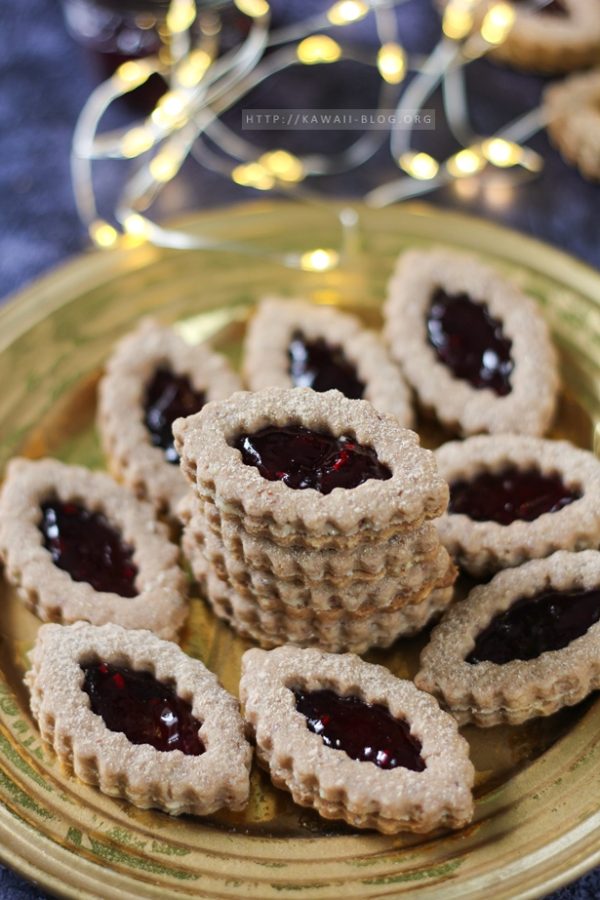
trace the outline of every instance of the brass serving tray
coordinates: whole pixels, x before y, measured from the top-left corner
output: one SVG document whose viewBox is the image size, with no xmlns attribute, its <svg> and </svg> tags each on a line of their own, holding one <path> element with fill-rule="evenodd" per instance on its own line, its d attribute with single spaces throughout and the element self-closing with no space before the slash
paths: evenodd
<svg viewBox="0 0 600 900">
<path fill-rule="evenodd" d="M 392 837 L 355 832 L 296 806 L 260 772 L 253 772 L 251 801 L 246 814 L 220 814 L 205 820 L 140 810 L 110 798 L 64 774 L 32 724 L 22 677 L 38 623 L 4 583 L 0 585 L 0 859 L 59 896 L 83 898 L 282 898 L 358 898 L 416 896 L 420 898 L 481 898 L 492 890 L 494 899 L 535 897 L 552 890 L 600 862 L 600 701 L 591 699 L 573 709 L 514 728 L 464 729 L 477 771 L 476 812 L 472 825 L 458 833 Z M 0 471 L 12 455 L 51 456 L 96 467 L 104 464 L 94 429 L 95 389 L 101 366 L 115 340 L 147 312 L 180 325 L 191 340 L 209 336 L 235 360 L 252 303 L 265 293 L 299 295 L 353 309 L 375 324 L 394 257 L 407 245 L 439 243 L 474 251 L 511 274 L 542 303 L 561 352 L 565 388 L 555 435 L 567 436 L 582 446 L 592 446 L 593 423 L 600 420 L 600 275 L 554 249 L 488 223 L 418 205 L 374 212 L 358 206 L 361 230 L 342 269 L 323 274 L 288 271 L 263 259 L 226 254 L 162 251 L 145 245 L 125 251 L 87 254 L 34 285 L 0 311 Z M 196 231 L 282 250 L 336 246 L 335 206 L 314 208 L 283 203 L 251 205 L 194 217 L 187 225 Z M 208 612 L 201 598 L 195 598 L 182 646 L 217 672 L 228 690 L 237 690 L 240 654 L 248 646 Z M 414 674 L 420 642 L 400 642 L 388 651 L 368 654 L 403 677 Z M 427 431 L 425 441 L 440 439 Z"/>
</svg>

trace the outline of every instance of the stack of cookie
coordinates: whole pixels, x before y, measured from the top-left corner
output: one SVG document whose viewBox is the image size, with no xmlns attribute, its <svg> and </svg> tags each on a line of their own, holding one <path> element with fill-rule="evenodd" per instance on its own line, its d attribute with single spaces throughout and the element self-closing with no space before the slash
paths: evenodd
<svg viewBox="0 0 600 900">
<path fill-rule="evenodd" d="M 450 602 L 455 570 L 448 554 L 441 544 L 433 520 L 445 512 L 449 488 L 437 472 L 432 454 L 420 448 L 417 436 L 364 401 L 350 400 L 335 390 L 320 394 L 308 389 L 274 389 L 237 394 L 225 401 L 208 404 L 199 414 L 174 423 L 176 447 L 193 490 L 179 508 L 184 525 L 183 549 L 215 613 L 265 648 L 290 643 L 333 651 L 363 652 L 371 646 L 387 646 L 400 636 L 414 634 Z"/>
</svg>

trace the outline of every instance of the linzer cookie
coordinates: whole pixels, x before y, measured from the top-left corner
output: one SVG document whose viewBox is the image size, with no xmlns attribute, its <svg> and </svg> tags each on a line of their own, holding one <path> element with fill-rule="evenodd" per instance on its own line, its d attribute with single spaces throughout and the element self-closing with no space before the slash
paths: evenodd
<svg viewBox="0 0 600 900">
<path fill-rule="evenodd" d="M 375 616 L 371 623 L 352 623 L 345 621 L 333 624 L 328 628 L 318 621 L 310 623 L 279 619 L 265 625 L 256 612 L 248 607 L 238 607 L 239 601 L 222 582 L 215 586 L 210 601 L 214 612 L 232 626 L 240 636 L 253 642 L 265 649 L 272 649 L 287 644 L 302 647 L 317 647 L 324 651 L 334 653 L 351 652 L 361 654 L 372 648 L 386 648 L 399 639 L 413 637 L 438 618 L 451 602 L 453 593 L 452 587 L 433 590 L 422 603 L 406 606 L 396 611 Z"/>
<path fill-rule="evenodd" d="M 421 656 L 421 669 L 415 680 L 416 685 L 438 697 L 461 723 L 473 722 L 481 726 L 491 726 L 502 723 L 517 724 L 534 717 L 549 715 L 564 706 L 576 704 L 600 685 L 600 552 L 591 550 L 578 553 L 560 551 L 543 560 L 534 560 L 519 567 L 500 572 L 487 584 L 475 588 L 464 601 L 450 609 L 433 633 Z"/>
<path fill-rule="evenodd" d="M 559 73 L 587 67 L 598 62 L 600 51 L 600 0 L 512 0 L 515 13 L 515 20 L 507 36 L 498 46 L 494 46 L 492 52 L 495 57 L 523 69 L 548 73 Z M 475 15 L 477 24 L 481 25 L 485 16 L 495 4 L 495 0 L 483 0 L 476 5 Z M 441 5 L 447 5 L 447 0 L 442 0 Z"/>
<path fill-rule="evenodd" d="M 223 521 L 217 529 L 206 514 L 211 506 L 190 495 L 179 508 L 185 530 L 191 541 L 200 540 L 214 561 L 223 556 L 236 573 L 243 574 L 246 570 L 271 579 L 282 585 L 306 583 L 319 584 L 325 581 L 342 589 L 348 585 L 377 581 L 386 576 L 400 579 L 414 566 L 436 563 L 440 548 L 440 540 L 434 523 L 428 522 L 412 533 L 395 537 L 388 541 L 372 542 L 347 551 L 303 549 L 279 547 L 266 539 L 252 537 L 230 520 Z"/>
<path fill-rule="evenodd" d="M 230 622 L 237 631 L 268 647 L 288 642 L 330 650 L 362 652 L 372 646 L 388 646 L 399 636 L 414 633 L 450 602 L 456 570 L 429 521 L 445 508 L 448 487 L 438 475 L 430 453 L 419 448 L 418 437 L 365 401 L 345 399 L 340 392 L 269 388 L 253 394 L 237 394 L 226 402 L 209 404 L 199 415 L 175 424 L 176 445 L 194 491 L 179 507 L 184 526 L 183 550 L 215 613 Z"/>
<path fill-rule="evenodd" d="M 543 104 L 548 133 L 551 140 L 568 162 L 576 166 L 584 177 L 594 180 L 600 180 L 600 67 L 589 72 L 572 76 L 564 81 L 550 86 L 544 91 Z M 597 24 L 600 29 L 600 2 L 596 14 Z M 595 60 L 600 63 L 600 47 Z"/>
<path fill-rule="evenodd" d="M 579 449 L 564 441 L 554 441 L 515 435 L 475 436 L 462 442 L 449 442 L 435 451 L 440 474 L 449 482 L 450 501 L 447 513 L 436 522 L 440 537 L 451 554 L 465 570 L 477 577 L 506 567 L 515 566 L 529 559 L 545 557 L 557 550 L 579 550 L 598 547 L 600 543 L 600 462 L 592 453 Z"/>
<path fill-rule="evenodd" d="M 243 656 L 240 690 L 245 718 L 255 737 L 258 760 L 268 769 L 275 786 L 288 790 L 297 804 L 314 808 L 323 818 L 344 820 L 356 828 L 373 828 L 391 834 L 406 830 L 423 833 L 439 827 L 459 828 L 469 822 L 473 813 L 472 787 L 474 775 L 467 744 L 459 734 L 455 722 L 429 697 L 415 688 L 413 684 L 396 678 L 383 667 L 367 664 L 354 655 L 335 656 L 319 651 L 282 647 L 269 653 L 254 648 Z"/>
<path fill-rule="evenodd" d="M 375 334 L 364 329 L 358 319 L 331 307 L 317 306 L 306 301 L 281 298 L 269 298 L 262 301 L 249 326 L 245 343 L 244 370 L 248 386 L 254 391 L 269 387 L 308 387 L 321 393 L 335 388 L 350 399 L 368 399 L 377 409 L 396 417 L 402 426 L 411 427 L 413 419 L 409 390 L 399 369 L 390 359 L 384 346 Z"/>
<path fill-rule="evenodd" d="M 556 357 L 547 326 L 534 301 L 494 270 L 473 257 L 442 249 L 428 251 L 412 250 L 402 256 L 390 281 L 385 309 L 385 334 L 392 356 L 400 364 L 424 407 L 433 411 L 443 424 L 466 435 L 481 432 L 517 432 L 539 436 L 548 429 L 554 414 L 559 383 Z"/>
<path fill-rule="evenodd" d="M 167 527 L 159 522 L 151 505 L 136 498 L 107 475 L 49 460 L 31 461 L 19 458 L 10 462 L 0 497 L 0 556 L 4 562 L 6 578 L 16 586 L 23 603 L 45 621 L 73 622 L 84 619 L 94 624 L 116 623 L 128 628 L 146 628 L 163 637 L 174 638 L 186 618 L 185 577 L 178 564 L 179 550 L 169 541 Z"/>
<path fill-rule="evenodd" d="M 191 535 L 200 533 L 202 538 L 208 528 L 217 536 L 229 558 L 257 572 L 271 575 L 279 581 L 331 581 L 341 586 L 349 581 L 374 580 L 386 575 L 394 576 L 404 571 L 409 565 L 434 559 L 439 549 L 439 537 L 434 523 L 428 522 L 408 534 L 401 534 L 382 542 L 372 541 L 351 550 L 323 550 L 294 547 L 282 547 L 266 539 L 250 535 L 233 520 L 220 518 L 210 504 L 200 501 L 191 491 L 178 508 L 180 518 Z"/>
<path fill-rule="evenodd" d="M 208 404 L 200 414 L 174 423 L 176 449 L 181 456 L 183 469 L 201 500 L 213 505 L 221 517 L 232 519 L 251 534 L 267 537 L 276 544 L 335 549 L 351 548 L 372 540 L 381 540 L 420 527 L 426 520 L 440 515 L 447 505 L 447 486 L 438 474 L 431 453 L 420 448 L 418 436 L 400 426 L 394 418 L 378 413 L 369 402 L 345 399 L 337 390 L 320 394 L 308 389 L 271 389 L 250 393 L 239 393 L 224 402 Z"/>
<path fill-rule="evenodd" d="M 225 806 L 238 811 L 247 804 L 252 750 L 244 737 L 244 727 L 235 698 L 226 692 L 202 663 L 186 656 L 177 645 L 160 640 L 147 631 L 130 631 L 111 624 L 100 627 L 79 623 L 71 626 L 47 625 L 40 628 L 25 680 L 30 691 L 31 708 L 44 740 L 51 744 L 62 765 L 86 783 L 98 786 L 103 793 L 123 798 L 141 808 L 158 808 L 173 815 L 188 813 L 206 815 Z"/>
<path fill-rule="evenodd" d="M 268 593 L 256 583 L 251 567 L 247 568 L 247 584 L 242 587 L 230 573 L 231 562 L 220 566 L 213 555 L 208 561 L 203 531 L 191 531 L 185 526 L 182 546 L 193 573 L 214 612 L 227 621 L 241 634 L 268 648 L 287 643 L 319 647 L 334 652 L 348 651 L 363 652 L 374 646 L 388 646 L 399 638 L 415 635 L 451 603 L 456 571 L 445 550 L 441 547 L 436 565 L 424 566 L 420 589 L 408 594 L 400 579 L 385 579 L 366 583 L 369 589 L 362 598 L 351 594 L 350 590 L 299 581 L 290 595 L 276 578 L 271 586 L 273 593 Z"/>
<path fill-rule="evenodd" d="M 377 608 L 395 608 L 424 599 L 430 591 L 453 573 L 450 558 L 445 548 L 438 543 L 435 556 L 420 562 L 408 563 L 403 571 L 366 580 L 348 580 L 341 583 L 324 580 L 315 581 L 305 578 L 285 581 L 271 574 L 256 569 L 246 561 L 228 553 L 218 538 L 198 521 L 191 527 L 186 525 L 182 547 L 193 568 L 196 547 L 200 546 L 203 555 L 217 577 L 226 582 L 242 597 L 255 600 L 262 608 L 275 609 L 290 607 L 290 611 L 308 609 L 326 618 L 336 617 L 342 609 L 361 617 L 369 615 Z M 445 583 L 450 586 L 454 578 Z"/>
<path fill-rule="evenodd" d="M 276 610 L 267 610 L 254 601 L 243 598 L 229 585 L 218 578 L 211 569 L 202 565 L 201 556 L 195 556 L 194 573 L 201 583 L 206 597 L 215 614 L 230 624 L 241 636 L 249 638 L 265 648 L 273 648 L 287 643 L 305 647 L 318 647 L 329 652 L 348 652 L 363 653 L 373 647 L 388 647 L 398 639 L 412 636 L 421 630 L 447 608 L 452 598 L 452 588 L 441 588 L 430 591 L 422 601 L 405 605 L 397 609 L 372 610 L 369 616 L 359 617 L 341 609 L 326 621 L 311 609 L 302 610 L 301 615 L 293 614 L 291 608 L 281 606 Z"/>
<path fill-rule="evenodd" d="M 499 46 L 494 48 L 494 55 L 521 68 L 550 73 L 559 73 L 587 67 L 598 61 L 600 50 L 600 0 L 539 0 L 532 4 L 522 0 L 513 0 L 516 16 L 514 24 L 506 38 Z M 482 4 L 483 12 L 492 6 L 492 0 Z"/>
<path fill-rule="evenodd" d="M 226 360 L 204 344 L 192 346 L 180 338 L 172 329 L 161 326 L 152 320 L 146 318 L 136 330 L 121 341 L 106 366 L 106 373 L 100 383 L 98 425 L 112 472 L 140 497 L 150 500 L 161 513 L 168 512 L 173 515 L 177 504 L 186 492 L 186 485 L 178 466 L 179 459 L 174 447 L 171 425 L 174 419 L 198 412 L 206 402 L 227 397 L 241 387 L 239 378 L 230 368 Z"/>
</svg>

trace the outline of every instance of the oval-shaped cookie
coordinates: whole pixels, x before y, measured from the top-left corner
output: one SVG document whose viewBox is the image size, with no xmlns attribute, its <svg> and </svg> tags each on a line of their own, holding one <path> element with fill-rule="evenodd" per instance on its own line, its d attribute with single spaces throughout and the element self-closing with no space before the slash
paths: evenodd
<svg viewBox="0 0 600 900">
<path fill-rule="evenodd" d="M 332 655 L 320 651 L 283 647 L 273 651 L 250 650 L 243 656 L 240 692 L 245 717 L 254 734 L 258 759 L 268 770 L 275 785 L 290 791 L 296 804 L 313 807 L 324 818 L 342 819 L 357 828 L 375 828 L 387 834 L 407 830 L 423 833 L 439 827 L 459 828 L 470 821 L 473 812 L 472 789 L 474 774 L 466 741 L 461 737 L 452 718 L 440 710 L 436 702 L 407 681 L 399 680 L 383 667 L 368 664 L 352 654 Z"/>
<path fill-rule="evenodd" d="M 555 441 L 518 435 L 483 435 L 445 444 L 434 451 L 439 470 L 450 486 L 450 503 L 447 511 L 436 523 L 442 542 L 461 567 L 476 577 L 519 564 L 529 559 L 545 557 L 560 549 L 576 551 L 596 547 L 600 544 L 600 461 L 590 452 L 577 448 L 565 441 Z"/>
<path fill-rule="evenodd" d="M 475 587 L 464 601 L 451 607 L 433 631 L 429 642 L 421 654 L 421 668 L 414 680 L 418 687 L 431 693 L 463 724 L 471 722 L 483 727 L 504 723 L 517 724 L 534 717 L 549 715 L 564 706 L 576 704 L 600 685 L 600 552 L 590 550 L 579 553 L 558 552 L 543 560 L 534 560 L 519 567 L 500 572 L 487 584 Z"/>
<path fill-rule="evenodd" d="M 175 422 L 176 445 L 187 477 L 202 500 L 216 508 L 220 516 L 235 519 L 249 533 L 265 536 L 278 543 L 342 549 L 412 529 L 445 510 L 448 489 L 437 473 L 431 452 L 421 449 L 417 435 L 401 427 L 393 417 L 381 414 L 367 401 L 349 400 L 335 390 L 320 394 L 310 389 L 268 389 L 252 393 L 237 393 L 230 400 L 208 404 L 200 414 Z"/>
<path fill-rule="evenodd" d="M 99 387 L 98 426 L 111 471 L 141 498 L 150 500 L 160 513 L 168 513 L 174 517 L 176 506 L 188 489 L 180 471 L 179 459 L 174 447 L 171 425 L 176 418 L 198 412 L 206 402 L 227 397 L 242 386 L 240 380 L 231 369 L 226 359 L 205 344 L 191 345 L 178 336 L 172 328 L 162 326 L 152 319 L 145 319 L 135 330 L 120 341 L 106 365 L 106 370 Z"/>
<path fill-rule="evenodd" d="M 440 540 L 434 522 L 428 522 L 411 532 L 394 536 L 390 539 L 360 545 L 353 550 L 323 550 L 294 547 L 282 547 L 266 539 L 249 535 L 233 520 L 220 518 L 213 507 L 201 501 L 190 492 L 177 509 L 192 547 L 194 539 L 202 541 L 207 527 L 219 538 L 229 558 L 237 560 L 247 569 L 272 576 L 281 582 L 334 582 L 341 587 L 349 582 L 376 581 L 387 575 L 392 576 L 401 575 L 409 566 L 432 560 L 438 552 Z"/>
<path fill-rule="evenodd" d="M 167 527 L 158 521 L 151 505 L 136 498 L 106 474 L 64 464 L 50 459 L 35 461 L 16 459 L 9 464 L 0 496 L 0 553 L 8 580 L 15 585 L 24 604 L 44 621 L 72 622 L 83 619 L 97 625 L 113 622 L 128 628 L 146 628 L 165 638 L 175 638 L 187 614 L 185 575 L 178 565 L 179 550 L 169 539 Z"/>
<path fill-rule="evenodd" d="M 497 272 L 474 257 L 443 249 L 411 250 L 401 256 L 389 284 L 385 312 L 385 335 L 392 357 L 399 363 L 423 406 L 434 413 L 443 424 L 466 435 L 482 432 L 515 432 L 540 436 L 548 429 L 554 414 L 559 383 L 556 354 L 545 322 L 534 301 Z"/>
<path fill-rule="evenodd" d="M 593 180 L 600 180 L 600 67 L 587 72 L 575 75 L 557 84 L 553 84 L 545 90 L 543 97 L 543 108 L 549 136 L 566 161 L 576 166 L 584 177 Z M 597 15 L 600 24 L 600 3 Z M 600 63 L 600 49 L 596 60 Z"/>
<path fill-rule="evenodd" d="M 374 333 L 365 329 L 357 318 L 331 307 L 318 306 L 305 300 L 281 298 L 267 298 L 262 300 L 249 324 L 244 351 L 244 371 L 247 384 L 254 391 L 269 387 L 308 387 L 320 392 L 335 389 L 351 399 L 366 399 L 382 412 L 395 416 L 403 427 L 411 427 L 413 423 L 410 393 L 399 368 L 391 360 L 384 345 Z"/>
<path fill-rule="evenodd" d="M 30 691 L 31 708 L 44 740 L 51 744 L 62 764 L 85 782 L 97 786 L 105 794 L 123 798 L 141 808 L 158 808 L 173 815 L 187 814 L 206 815 L 225 806 L 238 811 L 246 805 L 249 793 L 249 774 L 252 752 L 244 737 L 244 729 L 236 699 L 226 691 L 200 661 L 189 658 L 176 644 L 160 640 L 147 631 L 126 630 L 115 625 L 96 627 L 81 623 L 70 626 L 46 625 L 40 628 L 25 681 Z"/>
<path fill-rule="evenodd" d="M 514 23 L 503 41 L 490 50 L 494 57 L 522 69 L 547 73 L 560 73 L 590 66 L 597 62 L 600 52 L 600 0 L 511 0 L 515 13 Z M 475 24 L 481 27 L 485 16 L 495 4 L 497 0 L 481 0 L 475 7 Z M 445 6 L 449 0 L 441 0 L 440 5 Z"/>
</svg>

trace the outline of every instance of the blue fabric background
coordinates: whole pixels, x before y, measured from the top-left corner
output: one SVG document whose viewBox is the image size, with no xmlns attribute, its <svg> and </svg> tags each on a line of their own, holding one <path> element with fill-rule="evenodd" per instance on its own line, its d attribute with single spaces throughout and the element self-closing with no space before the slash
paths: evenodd
<svg viewBox="0 0 600 900">
<path fill-rule="evenodd" d="M 1 0 L 0 15 L 0 297 L 8 295 L 38 275 L 85 248 L 87 235 L 77 219 L 69 181 L 68 153 L 75 120 L 95 81 L 87 56 L 65 33 L 59 4 L 53 0 Z M 533 142 L 547 160 L 543 177 L 516 190 L 511 202 L 499 207 L 481 194 L 465 201 L 451 188 L 440 190 L 429 201 L 490 217 L 548 241 L 600 268 L 600 187 L 585 183 L 575 170 L 565 166 L 542 135 Z M 291 72 L 256 92 L 246 106 L 374 106 L 375 81 L 362 70 L 338 67 L 329 70 L 326 82 L 310 73 Z M 545 80 L 533 76 L 518 74 L 482 60 L 468 71 L 475 128 L 490 132 L 510 118 L 536 105 Z M 224 179 L 189 169 L 184 189 L 167 190 L 160 210 L 165 215 L 185 208 L 202 208 L 254 196 Z M 422 51 L 434 45 L 439 25 L 429 0 L 409 0 L 399 13 L 404 45 Z M 324 191 L 357 196 L 398 172 L 384 150 L 359 173 L 336 177 L 323 186 Z M 0 896 L 6 900 L 31 900 L 48 896 L 0 865 Z M 600 872 L 595 872 L 552 895 L 553 900 L 589 900 L 600 897 Z M 321 0 L 279 0 L 274 4 L 279 21 L 290 20 L 329 5 Z M 290 149 L 303 150 L 336 146 L 348 136 L 331 134 L 324 137 L 311 133 L 290 135 Z M 432 135 L 422 135 L 423 146 L 442 156 L 453 147 L 441 128 Z M 355 39 L 368 41 L 373 36 L 368 23 L 352 29 Z M 113 175 L 101 174 L 109 191 Z"/>
</svg>

